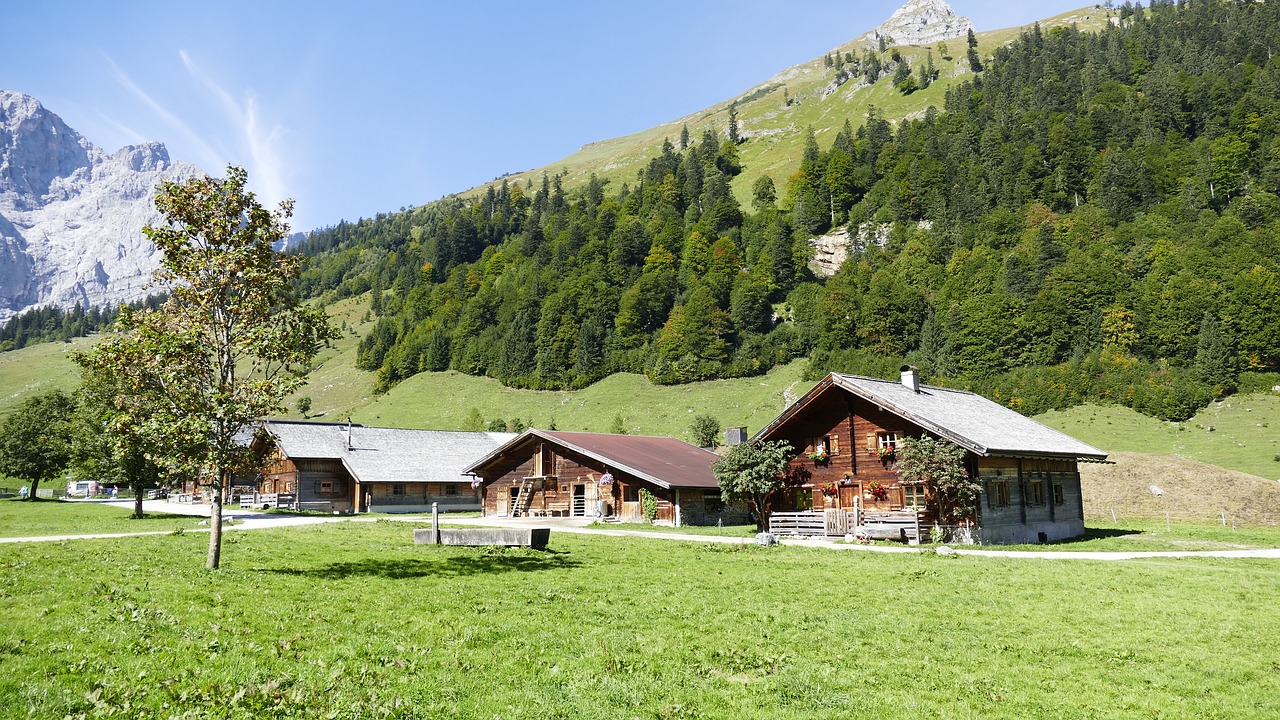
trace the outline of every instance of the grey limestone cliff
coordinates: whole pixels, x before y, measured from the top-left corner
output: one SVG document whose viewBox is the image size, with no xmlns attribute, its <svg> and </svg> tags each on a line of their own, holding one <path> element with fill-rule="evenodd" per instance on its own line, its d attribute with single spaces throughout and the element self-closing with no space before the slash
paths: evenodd
<svg viewBox="0 0 1280 720">
<path fill-rule="evenodd" d="M 158 252 L 140 231 L 145 224 L 162 220 L 154 207 L 154 191 L 161 179 L 181 180 L 201 172 L 195 165 L 172 162 L 163 143 L 148 143 L 125 147 L 110 155 L 92 144 L 31 96 L 0 90 L 0 320 L 35 306 L 111 305 L 139 299 L 148 295 L 151 275 L 159 260 Z"/>
</svg>

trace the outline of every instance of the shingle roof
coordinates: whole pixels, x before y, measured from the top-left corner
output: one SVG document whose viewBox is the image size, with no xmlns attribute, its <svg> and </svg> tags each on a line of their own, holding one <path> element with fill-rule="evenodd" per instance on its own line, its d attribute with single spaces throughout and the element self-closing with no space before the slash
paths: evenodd
<svg viewBox="0 0 1280 720">
<path fill-rule="evenodd" d="M 899 381 L 832 373 L 826 382 L 820 383 L 756 436 L 762 437 L 809 400 L 831 387 L 836 387 L 862 398 L 934 434 L 948 439 L 980 456 L 998 455 L 1068 457 L 1103 461 L 1107 453 L 972 392 L 924 385 L 916 392 Z"/>
<path fill-rule="evenodd" d="M 661 487 L 718 488 L 711 466 L 718 460 L 718 455 L 673 438 L 540 430 L 530 429 L 517 438 L 508 442 L 466 468 L 466 472 L 473 472 L 493 461 L 499 460 L 507 451 L 535 436 L 594 459 L 612 469 L 622 471 Z"/>
<path fill-rule="evenodd" d="M 354 478 L 360 483 L 408 483 L 423 482 L 452 483 L 469 481 L 462 473 L 466 466 L 515 436 L 511 433 L 468 432 L 382 428 L 332 423 L 316 423 L 289 421 L 269 421 L 264 426 L 276 439 L 278 447 L 290 459 L 340 459 Z M 347 434 L 350 427 L 350 450 Z"/>
</svg>

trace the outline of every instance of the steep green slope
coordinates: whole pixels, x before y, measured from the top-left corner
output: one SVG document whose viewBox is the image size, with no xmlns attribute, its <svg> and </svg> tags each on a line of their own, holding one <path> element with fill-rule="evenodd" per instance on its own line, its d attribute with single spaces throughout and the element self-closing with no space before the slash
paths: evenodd
<svg viewBox="0 0 1280 720">
<path fill-rule="evenodd" d="M 1221 402 L 1213 403 L 1186 422 L 1164 422 L 1118 406 L 1083 405 L 1062 411 L 1051 411 L 1035 418 L 1040 421 L 1102 449 L 1110 451 L 1174 455 L 1274 480 L 1280 480 L 1280 393 L 1235 395 Z"/>
<path fill-rule="evenodd" d="M 585 185 L 592 174 L 615 183 L 632 182 L 649 161 L 659 155 L 664 138 L 676 143 L 684 126 L 694 138 L 711 128 L 723 133 L 729 122 L 730 106 L 736 102 L 737 117 L 743 136 L 761 142 L 749 142 L 741 148 L 745 171 L 731 183 L 735 194 L 745 205 L 751 198 L 750 189 L 759 177 L 769 176 L 780 189 L 799 166 L 808 127 L 812 127 L 823 145 L 828 145 L 847 118 L 855 129 L 861 125 L 872 105 L 888 121 L 920 116 L 930 106 L 942 107 L 947 87 L 973 77 L 965 57 L 965 37 L 946 41 L 949 58 L 943 56 L 937 43 L 929 46 L 903 46 L 895 48 L 914 66 L 932 53 L 940 78 L 928 88 L 905 96 L 896 90 L 887 76 L 869 87 L 856 78 L 841 85 L 833 92 L 824 92 L 834 79 L 837 70 L 825 66 L 822 56 L 789 68 L 738 96 L 658 126 L 631 135 L 590 143 L 573 154 L 542 167 L 508 176 L 506 180 L 528 186 L 544 174 L 563 174 L 567 190 Z M 1116 10 L 1089 6 L 1039 21 L 1044 30 L 1073 25 L 1083 30 L 1096 30 L 1118 14 Z M 1019 26 L 975 33 L 981 57 L 990 57 L 996 49 L 1012 41 L 1028 26 Z M 876 49 L 870 41 L 855 39 L 830 50 L 860 57 L 867 49 Z M 484 185 L 463 194 L 474 194 L 497 182 Z"/>
<path fill-rule="evenodd" d="M 70 354 L 76 350 L 85 350 L 95 342 L 93 337 L 74 338 L 69 343 L 55 342 L 32 345 L 15 351 L 0 352 L 0 418 L 13 410 L 28 396 L 56 389 L 71 391 L 79 384 L 80 368 L 71 361 Z"/>
<path fill-rule="evenodd" d="M 539 428 L 609 432 L 619 417 L 628 434 L 665 435 L 690 440 L 689 427 L 695 415 L 710 414 L 718 418 L 723 427 L 747 427 L 749 433 L 759 429 L 777 416 L 788 403 L 813 386 L 801 379 L 804 362 L 798 361 L 777 368 L 762 377 L 702 382 L 678 386 L 656 386 L 640 375 L 620 373 L 577 391 L 533 391 L 505 387 L 495 380 L 476 378 L 455 372 L 421 373 L 396 386 L 392 391 L 351 414 L 354 421 L 375 425 L 461 429 L 468 415 L 477 410 L 484 419 L 520 420 Z"/>
</svg>

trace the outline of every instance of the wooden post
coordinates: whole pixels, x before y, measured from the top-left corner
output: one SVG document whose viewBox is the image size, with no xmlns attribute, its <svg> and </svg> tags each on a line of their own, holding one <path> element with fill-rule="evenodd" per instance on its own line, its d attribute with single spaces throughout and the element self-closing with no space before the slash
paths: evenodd
<svg viewBox="0 0 1280 720">
<path fill-rule="evenodd" d="M 432 532 L 434 544 L 439 545 L 441 544 L 441 535 L 439 526 L 438 511 L 438 502 L 432 502 Z"/>
</svg>

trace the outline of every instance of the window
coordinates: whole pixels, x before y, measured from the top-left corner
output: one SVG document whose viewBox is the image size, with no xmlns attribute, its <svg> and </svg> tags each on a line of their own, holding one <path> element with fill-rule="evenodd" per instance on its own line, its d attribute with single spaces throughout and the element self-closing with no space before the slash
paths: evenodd
<svg viewBox="0 0 1280 720">
<path fill-rule="evenodd" d="M 904 499 L 904 507 L 920 508 L 924 508 L 926 504 L 925 489 L 925 485 L 903 485 Z"/>
<path fill-rule="evenodd" d="M 1065 504 L 1065 493 L 1063 484 L 1059 483 L 1055 483 L 1053 486 L 1054 505 L 1061 505 Z"/>
<path fill-rule="evenodd" d="M 835 435 L 825 435 L 810 438 L 809 445 L 811 452 L 825 452 L 829 455 L 834 455 L 839 453 L 839 438 Z"/>
<path fill-rule="evenodd" d="M 395 483 L 391 485 L 391 495 L 396 496 L 404 496 L 406 493 L 406 485 L 402 483 Z"/>
<path fill-rule="evenodd" d="M 723 501 L 721 492 L 718 490 L 705 490 L 703 496 L 703 502 L 706 513 L 718 513 L 724 510 L 725 504 Z"/>
<path fill-rule="evenodd" d="M 881 432 L 876 435 L 877 441 L 876 450 L 885 451 L 896 451 L 896 447 L 900 439 L 899 434 L 894 430 L 889 432 Z"/>
<path fill-rule="evenodd" d="M 1026 489 L 1025 504 L 1029 506 L 1040 506 L 1045 504 L 1045 495 L 1044 482 L 1037 480 L 1033 480 L 1026 483 L 1025 487 Z"/>
<path fill-rule="evenodd" d="M 623 488 L 623 502 L 639 502 L 638 487 L 631 485 L 625 485 Z"/>
<path fill-rule="evenodd" d="M 804 511 L 813 509 L 813 500 L 814 490 L 803 488 L 798 488 L 795 492 L 795 505 L 797 511 Z"/>
<path fill-rule="evenodd" d="M 457 484 L 451 483 L 445 485 L 445 496 L 456 496 L 459 494 L 459 490 Z"/>
<path fill-rule="evenodd" d="M 1009 505 L 1009 498 L 1008 485 L 1007 481 L 993 481 L 988 483 L 988 498 L 989 506 L 994 507 L 1004 507 Z"/>
<path fill-rule="evenodd" d="M 319 481 L 318 494 L 332 494 L 334 491 L 334 485 L 332 481 Z"/>
</svg>

